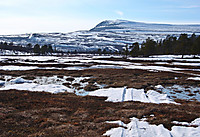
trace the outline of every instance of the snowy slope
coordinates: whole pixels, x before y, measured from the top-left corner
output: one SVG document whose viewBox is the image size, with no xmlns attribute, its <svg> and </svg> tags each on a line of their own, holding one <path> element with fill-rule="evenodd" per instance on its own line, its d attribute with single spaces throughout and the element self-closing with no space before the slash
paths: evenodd
<svg viewBox="0 0 200 137">
<path fill-rule="evenodd" d="M 159 24 L 152 24 L 137 22 L 122 20 L 107 20 L 100 23 L 95 27 L 90 30 L 72 32 L 70 33 L 36 33 L 32 34 L 10 35 L 0 35 L 0 41 L 14 42 L 16 44 L 21 44 L 25 45 L 29 43 L 35 44 L 37 43 L 41 45 L 47 44 L 51 44 L 57 48 L 57 50 L 70 51 L 93 51 L 99 49 L 99 48 L 114 51 L 121 49 L 126 43 L 140 42 L 140 43 L 149 37 L 157 40 L 162 39 L 169 35 L 179 36 L 179 34 L 184 33 L 190 34 L 195 33 L 198 35 L 200 34 L 200 25 L 181 25 Z"/>
<path fill-rule="evenodd" d="M 100 23 L 95 27 L 90 31 L 109 31 L 114 30 L 127 31 L 132 32 L 130 31 L 141 32 L 151 32 L 151 33 L 156 32 L 171 33 L 169 32 L 175 33 L 179 32 L 184 33 L 199 33 L 200 31 L 199 25 L 181 25 L 163 24 L 150 23 L 136 22 L 124 20 L 114 20 L 116 21 L 111 20 L 107 20 Z"/>
</svg>

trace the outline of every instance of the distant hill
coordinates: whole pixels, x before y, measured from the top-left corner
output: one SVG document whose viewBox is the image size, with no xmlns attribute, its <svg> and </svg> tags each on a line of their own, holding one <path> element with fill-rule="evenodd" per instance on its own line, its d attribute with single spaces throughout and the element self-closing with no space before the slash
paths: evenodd
<svg viewBox="0 0 200 137">
<path fill-rule="evenodd" d="M 165 38 L 168 35 L 178 36 L 182 33 L 186 33 L 190 35 L 193 33 L 196 33 L 196 35 L 200 35 L 200 25 L 183 25 L 161 24 L 137 22 L 123 20 L 105 20 L 96 25 L 95 27 L 90 30 L 72 32 L 70 33 L 37 33 L 31 34 L 9 35 L 0 35 L 0 41 L 12 42 L 15 44 L 19 44 L 26 45 L 30 42 L 32 45 L 37 44 L 42 45 L 46 44 L 50 44 L 55 47 L 59 50 L 66 51 L 89 52 L 98 50 L 99 48 L 103 50 L 104 49 L 112 51 L 120 50 L 126 43 L 130 44 L 134 42 L 138 42 L 140 43 L 149 37 L 158 40 Z"/>
<path fill-rule="evenodd" d="M 97 26 L 90 30 L 91 31 L 115 31 L 119 30 L 122 31 L 141 32 L 139 31 L 146 32 L 167 32 L 174 33 L 178 32 L 185 33 L 200 33 L 200 25 L 181 25 L 163 24 L 150 23 L 136 22 L 124 20 L 107 20 L 98 24 Z"/>
</svg>

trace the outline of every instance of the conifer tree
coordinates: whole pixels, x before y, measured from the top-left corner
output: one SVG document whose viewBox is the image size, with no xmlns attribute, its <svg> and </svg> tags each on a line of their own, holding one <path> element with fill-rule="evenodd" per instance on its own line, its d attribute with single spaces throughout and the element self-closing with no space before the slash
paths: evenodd
<svg viewBox="0 0 200 137">
<path fill-rule="evenodd" d="M 34 53 L 40 54 L 40 45 L 37 44 L 35 45 L 33 51 L 34 49 Z"/>
</svg>

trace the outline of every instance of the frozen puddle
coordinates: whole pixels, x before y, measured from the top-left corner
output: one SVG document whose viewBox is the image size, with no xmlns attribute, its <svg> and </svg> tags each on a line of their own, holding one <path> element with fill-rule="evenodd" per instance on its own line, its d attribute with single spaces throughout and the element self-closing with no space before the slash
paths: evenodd
<svg viewBox="0 0 200 137">
<path fill-rule="evenodd" d="M 163 88 L 165 87 L 163 87 L 157 88 L 156 86 L 156 88 L 161 91 L 165 94 L 167 94 L 170 98 L 175 99 L 193 100 L 195 100 L 200 101 L 200 87 L 187 86 L 179 85 L 174 85 L 172 86 Z"/>
<path fill-rule="evenodd" d="M 161 124 L 157 126 L 158 125 L 151 125 L 147 122 L 140 120 L 136 118 L 131 118 L 131 122 L 129 124 L 125 124 L 121 121 L 116 121 L 106 122 L 109 123 L 113 123 L 117 124 L 122 127 L 114 128 L 113 128 L 105 133 L 104 136 L 117 137 L 199 137 L 200 135 L 200 126 L 196 127 L 197 128 L 191 127 L 177 126 L 173 126 L 171 131 L 167 129 Z M 192 122 L 190 123 L 195 123 L 193 122 Z M 200 124 L 199 122 L 198 124 Z"/>
<path fill-rule="evenodd" d="M 125 88 L 110 88 L 108 89 L 100 89 L 93 92 L 89 92 L 88 96 L 89 95 L 94 96 L 99 96 L 108 97 L 106 101 L 116 102 L 133 101 L 137 101 L 149 103 L 176 103 L 170 99 L 167 95 L 168 94 L 161 94 L 153 90 L 149 90 L 146 94 L 143 89 Z"/>
</svg>

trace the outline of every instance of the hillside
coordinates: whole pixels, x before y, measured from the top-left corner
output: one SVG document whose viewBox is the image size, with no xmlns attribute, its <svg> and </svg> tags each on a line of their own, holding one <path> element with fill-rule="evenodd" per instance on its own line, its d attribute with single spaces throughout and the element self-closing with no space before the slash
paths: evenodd
<svg viewBox="0 0 200 137">
<path fill-rule="evenodd" d="M 59 50 L 66 51 L 73 51 L 84 52 L 97 51 L 99 48 L 103 50 L 104 49 L 108 51 L 116 51 L 121 50 L 124 45 L 128 43 L 138 42 L 141 43 L 149 37 L 157 40 L 165 38 L 168 35 L 178 36 L 182 33 L 186 33 L 190 35 L 195 32 L 198 36 L 200 33 L 200 25 L 181 25 L 161 24 L 157 24 L 137 22 L 122 20 L 107 20 L 100 23 L 90 30 L 72 32 L 68 33 L 37 33 L 31 34 L 9 35 L 0 35 L 0 41 L 12 42 L 18 44 L 27 45 L 29 42 L 33 45 L 37 44 L 42 45 L 47 44 L 51 44 Z"/>
</svg>

